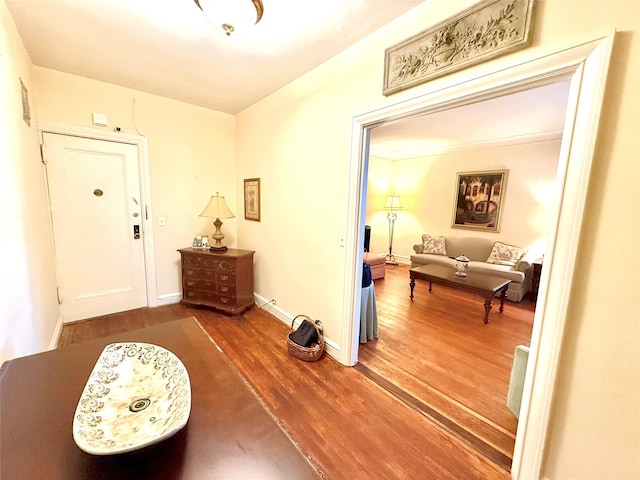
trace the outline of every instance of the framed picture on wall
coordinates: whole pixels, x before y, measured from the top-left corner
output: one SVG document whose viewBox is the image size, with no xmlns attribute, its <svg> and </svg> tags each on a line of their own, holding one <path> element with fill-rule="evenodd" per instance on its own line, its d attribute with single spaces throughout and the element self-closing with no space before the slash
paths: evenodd
<svg viewBox="0 0 640 480">
<path fill-rule="evenodd" d="M 23 119 L 30 128 L 30 122 L 31 118 L 29 102 L 28 91 L 21 78 L 20 79 L 21 93 L 22 107 L 23 115 Z"/>
<path fill-rule="evenodd" d="M 246 220 L 260 221 L 260 178 L 252 178 L 250 179 L 244 179 L 244 216 Z"/>
<path fill-rule="evenodd" d="M 452 228 L 458 228 L 471 229 L 490 232 L 499 232 L 500 228 L 508 174 L 508 170 L 465 172 L 457 173 L 454 197 L 454 205 L 452 219 Z"/>
</svg>

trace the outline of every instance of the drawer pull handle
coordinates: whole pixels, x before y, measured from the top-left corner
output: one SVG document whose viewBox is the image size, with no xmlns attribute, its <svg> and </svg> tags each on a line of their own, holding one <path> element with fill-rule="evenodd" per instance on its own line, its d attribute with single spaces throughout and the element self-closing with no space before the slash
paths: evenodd
<svg viewBox="0 0 640 480">
<path fill-rule="evenodd" d="M 229 279 L 229 276 L 227 275 L 221 275 L 221 279 L 225 281 Z"/>
<path fill-rule="evenodd" d="M 224 286 L 219 289 L 223 292 L 228 292 L 229 290 L 229 288 L 225 286 Z"/>
</svg>

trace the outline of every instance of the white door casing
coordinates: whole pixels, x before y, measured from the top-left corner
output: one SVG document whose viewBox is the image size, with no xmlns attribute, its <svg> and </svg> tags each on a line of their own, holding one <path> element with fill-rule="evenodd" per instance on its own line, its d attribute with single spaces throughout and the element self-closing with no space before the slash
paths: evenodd
<svg viewBox="0 0 640 480">
<path fill-rule="evenodd" d="M 137 147 L 131 144 L 48 133 L 43 133 L 43 157 L 46 167 L 56 259 L 62 319 L 66 322 L 147 306 L 147 299 L 142 221 L 145 214 L 140 192 L 139 163 Z M 140 235 L 134 235 L 134 227 Z"/>
<path fill-rule="evenodd" d="M 609 35 L 488 74 L 473 78 L 432 93 L 354 117 L 350 175 L 346 258 L 343 317 L 351 320 L 342 332 L 340 358 L 342 364 L 351 365 L 357 363 L 358 341 L 358 325 L 360 313 L 360 283 L 364 229 L 363 218 L 369 130 L 390 121 L 463 105 L 558 81 L 571 79 L 571 89 L 562 142 L 556 191 L 552 212 L 554 220 L 550 226 L 545 254 L 545 266 L 541 280 L 533 330 L 511 472 L 513 479 L 540 479 L 562 339 L 566 320 L 585 202 L 604 92 L 615 32 Z"/>
</svg>

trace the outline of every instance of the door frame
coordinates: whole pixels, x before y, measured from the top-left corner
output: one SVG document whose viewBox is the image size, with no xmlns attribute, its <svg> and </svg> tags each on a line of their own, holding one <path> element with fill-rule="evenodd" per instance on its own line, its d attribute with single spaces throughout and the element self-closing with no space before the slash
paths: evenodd
<svg viewBox="0 0 640 480">
<path fill-rule="evenodd" d="M 43 121 L 38 123 L 39 137 L 42 145 L 44 133 L 60 134 L 65 135 L 132 145 L 137 148 L 138 162 L 138 170 L 140 183 L 141 203 L 143 207 L 142 218 L 142 233 L 144 252 L 145 274 L 147 306 L 151 308 L 158 306 L 153 231 L 153 217 L 152 212 L 149 167 L 148 145 L 146 137 L 137 135 L 113 132 L 90 128 L 52 122 Z M 53 229 L 51 225 L 51 233 L 53 236 Z"/>
<path fill-rule="evenodd" d="M 398 119 L 444 110 L 564 80 L 572 80 L 558 165 L 558 173 L 543 269 L 533 327 L 529 358 L 525 378 L 520 416 L 516 437 L 511 474 L 514 479 L 539 478 L 546 444 L 559 360 L 570 297 L 587 193 L 607 75 L 616 31 L 608 35 L 458 83 L 446 88 L 356 116 L 352 122 L 352 145 L 350 165 L 343 317 L 348 319 L 342 333 L 340 360 L 345 365 L 357 364 L 361 291 L 359 279 L 361 275 L 364 232 L 364 213 L 370 129 Z"/>
</svg>

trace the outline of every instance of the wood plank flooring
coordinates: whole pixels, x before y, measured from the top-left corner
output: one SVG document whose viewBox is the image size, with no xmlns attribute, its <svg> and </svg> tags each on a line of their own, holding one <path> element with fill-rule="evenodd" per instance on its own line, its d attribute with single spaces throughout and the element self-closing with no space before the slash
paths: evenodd
<svg viewBox="0 0 640 480">
<path fill-rule="evenodd" d="M 529 345 L 533 323 L 534 305 L 528 298 L 519 303 L 506 301 L 503 314 L 498 311 L 499 300 L 495 302 L 487 325 L 483 324 L 483 299 L 477 295 L 433 284 L 433 293 L 428 293 L 428 282 L 417 280 L 412 302 L 409 298 L 409 266 L 387 266 L 386 277 L 375 282 L 379 324 L 379 339 L 360 345 L 358 369 L 402 398 L 415 409 L 431 417 L 506 468 L 510 468 L 517 425 L 516 417 L 505 406 L 515 345 Z"/>
<path fill-rule="evenodd" d="M 317 362 L 305 363 L 288 355 L 285 338 L 290 328 L 257 307 L 234 319 L 210 310 L 193 308 L 177 304 L 153 309 L 142 309 L 88 320 L 68 325 L 63 328 L 59 346 L 124 332 L 190 316 L 195 316 L 233 364 L 300 449 L 316 467 L 321 477 L 331 479 L 509 479 L 508 472 L 426 417 L 408 406 L 353 368 L 341 366 L 326 354 Z"/>
</svg>

